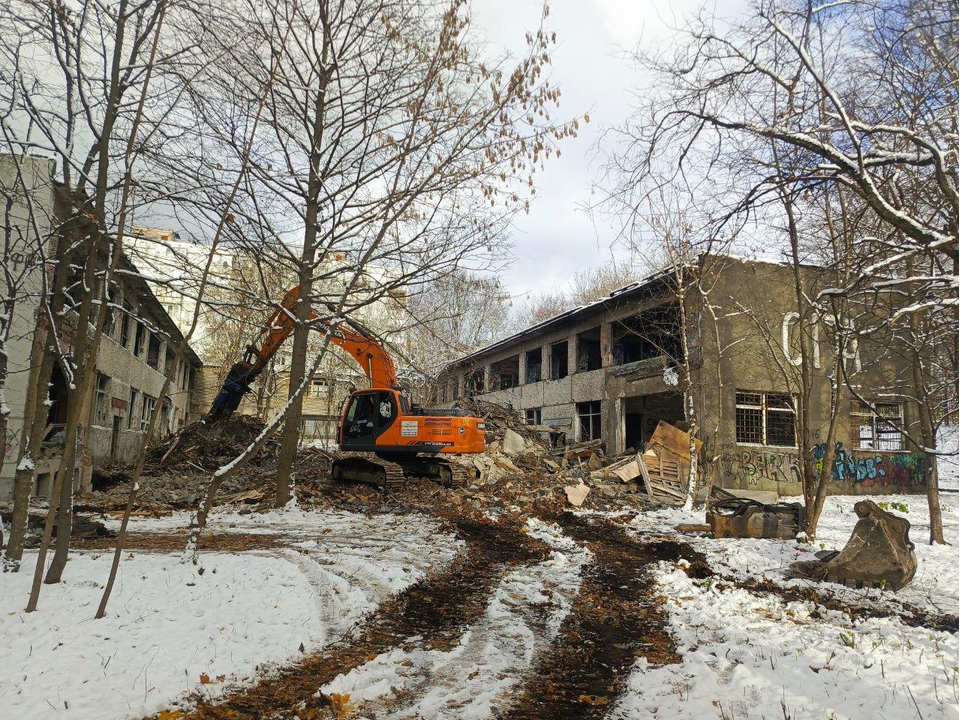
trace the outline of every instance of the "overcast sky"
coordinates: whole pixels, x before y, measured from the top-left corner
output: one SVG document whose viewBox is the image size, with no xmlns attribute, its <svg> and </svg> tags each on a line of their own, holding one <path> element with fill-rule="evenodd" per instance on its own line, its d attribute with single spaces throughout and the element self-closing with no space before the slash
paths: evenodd
<svg viewBox="0 0 960 720">
<path fill-rule="evenodd" d="M 700 0 L 552 0 L 546 26 L 557 33 L 550 80 L 561 87 L 560 118 L 567 118 L 589 112 L 591 119 L 578 138 L 561 143 L 562 157 L 550 159 L 544 171 L 536 176 L 537 196 L 529 215 L 518 218 L 514 239 L 516 260 L 504 274 L 505 283 L 513 295 L 561 288 L 573 272 L 610 262 L 615 228 L 602 218 L 591 219 L 579 207 L 596 199 L 590 190 L 602 167 L 602 158 L 596 148 L 603 128 L 619 124 L 630 111 L 631 91 L 642 88 L 644 80 L 623 56 L 625 49 L 664 43 L 670 39 L 672 28 L 682 26 L 683 18 L 695 13 L 704 1 Z M 487 34 L 492 45 L 518 52 L 524 48 L 524 30 L 537 28 L 542 5 L 539 0 L 474 0 L 474 22 Z M 726 16 L 743 4 L 741 0 L 717 0 L 717 15 Z"/>
</svg>

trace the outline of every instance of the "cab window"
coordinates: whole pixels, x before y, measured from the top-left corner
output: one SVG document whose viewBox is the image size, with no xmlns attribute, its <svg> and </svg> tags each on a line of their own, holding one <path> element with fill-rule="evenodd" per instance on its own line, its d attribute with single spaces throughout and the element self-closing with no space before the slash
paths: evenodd
<svg viewBox="0 0 960 720">
<path fill-rule="evenodd" d="M 371 394 L 357 395 L 353 400 L 347 412 L 347 421 L 351 422 L 373 420 L 374 414 L 374 404 L 375 396 Z"/>
</svg>

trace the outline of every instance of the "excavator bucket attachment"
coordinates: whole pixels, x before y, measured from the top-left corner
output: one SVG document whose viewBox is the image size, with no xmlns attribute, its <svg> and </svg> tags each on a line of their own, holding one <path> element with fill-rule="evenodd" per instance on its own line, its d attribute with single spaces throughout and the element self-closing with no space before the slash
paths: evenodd
<svg viewBox="0 0 960 720">
<path fill-rule="evenodd" d="M 871 587 L 898 590 L 908 584 L 914 577 L 917 567 L 914 545 L 909 539 L 910 522 L 905 519 L 885 511 L 872 501 L 864 500 L 856 503 L 855 511 L 859 518 L 845 547 L 839 551 L 817 553 L 819 560 L 793 563 L 790 568 L 790 576 L 840 583 L 852 588 Z"/>
<path fill-rule="evenodd" d="M 728 497 L 711 503 L 706 519 L 715 538 L 793 539 L 803 528 L 805 513 L 802 505 L 790 503 L 769 505 L 745 498 Z"/>
</svg>

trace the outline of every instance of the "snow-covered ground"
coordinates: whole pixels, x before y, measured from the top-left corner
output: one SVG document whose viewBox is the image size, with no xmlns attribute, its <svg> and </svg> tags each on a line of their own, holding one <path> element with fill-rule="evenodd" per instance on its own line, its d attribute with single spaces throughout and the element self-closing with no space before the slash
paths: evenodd
<svg viewBox="0 0 960 720">
<path fill-rule="evenodd" d="M 180 553 L 126 551 L 107 619 L 93 619 L 111 557 L 110 552 L 75 552 L 59 585 L 44 587 L 38 612 L 23 614 L 35 555 L 28 556 L 24 573 L 0 576 L 0 718 L 71 718 L 106 720 L 138 717 L 169 706 L 193 691 L 216 696 L 226 688 L 333 642 L 367 613 L 426 574 L 446 566 L 464 546 L 435 520 L 422 515 L 366 515 L 330 510 L 306 513 L 295 508 L 266 514 L 215 513 L 210 520 L 210 533 L 269 534 L 263 549 L 241 553 L 201 552 L 201 568 L 179 563 Z M 656 574 L 683 662 L 658 668 L 639 662 L 630 674 L 627 691 L 611 706 L 609 718 L 924 718 L 957 716 L 958 643 L 956 634 L 913 628 L 894 618 L 864 619 L 798 602 L 688 577 L 683 562 L 658 564 Z M 367 661 L 316 691 L 347 696 L 358 717 L 485 718 L 504 705 L 551 645 L 579 590 L 581 569 L 592 555 L 552 525 L 531 519 L 527 532 L 552 548 L 548 558 L 508 569 L 488 598 L 486 609 L 452 648 L 420 647 L 415 637 Z M 958 613 L 958 494 L 942 494 L 944 525 L 951 546 L 927 546 L 928 515 L 924 496 L 874 497 L 911 520 L 919 567 L 915 582 L 896 594 L 824 584 L 817 587 L 852 605 L 914 605 L 933 613 Z M 705 554 L 717 573 L 734 578 L 764 578 L 787 586 L 808 581 L 786 579 L 783 570 L 794 560 L 812 558 L 816 549 L 843 547 L 855 522 L 855 496 L 828 497 L 816 542 L 711 539 L 686 533 L 680 537 Z M 676 535 L 675 524 L 702 521 L 702 514 L 671 510 L 637 515 L 628 524 L 636 535 Z M 131 532 L 183 532 L 190 518 L 183 513 L 156 519 L 134 518 Z"/>
<path fill-rule="evenodd" d="M 893 618 L 862 620 L 773 596 L 758 596 L 739 589 L 717 590 L 713 582 L 690 579 L 679 564 L 662 563 L 658 575 L 670 614 L 671 627 L 681 647 L 682 665 L 653 669 L 640 662 L 631 677 L 629 693 L 620 701 L 613 718 L 792 718 L 903 718 L 958 717 L 958 635 L 910 627 Z M 879 496 L 870 498 L 909 519 L 919 567 L 914 581 L 896 594 L 875 590 L 852 590 L 835 584 L 818 584 L 819 591 L 833 594 L 850 604 L 883 606 L 909 603 L 934 613 L 958 614 L 958 495 L 943 492 L 941 502 L 945 533 L 950 546 L 928 545 L 929 515 L 925 496 Z M 747 578 L 765 578 L 786 586 L 812 584 L 805 580 L 787 580 L 783 572 L 793 561 L 813 559 L 816 550 L 843 548 L 857 519 L 852 506 L 862 497 L 836 496 L 827 498 L 816 542 L 734 539 L 717 540 L 689 534 L 683 538 L 706 555 L 710 565 L 721 574 Z M 635 517 L 630 526 L 639 533 L 672 533 L 676 523 L 702 523 L 702 514 L 668 510 Z"/>
<path fill-rule="evenodd" d="M 179 554 L 126 552 L 105 619 L 94 618 L 111 560 L 111 552 L 76 552 L 68 563 L 62 583 L 43 587 L 38 612 L 24 614 L 36 554 L 27 554 L 23 572 L 0 576 L 0 717 L 22 719 L 64 717 L 104 720 L 140 716 L 157 711 L 192 690 L 215 694 L 230 683 L 248 678 L 263 666 L 280 663 L 332 641 L 384 599 L 410 585 L 429 570 L 449 562 L 461 544 L 431 520 L 418 515 L 369 517 L 345 512 L 303 513 L 296 511 L 261 515 L 216 514 L 211 517 L 211 532 L 277 533 L 291 538 L 293 546 L 240 554 L 201 553 L 203 571 L 179 561 Z M 180 514 L 165 518 L 132 520 L 131 532 L 183 530 L 189 517 Z"/>
<path fill-rule="evenodd" d="M 391 718 L 478 719 L 492 717 L 494 701 L 505 699 L 557 634 L 579 588 L 581 567 L 590 557 L 590 553 L 565 537 L 557 527 L 535 520 L 529 520 L 529 535 L 543 541 L 554 549 L 544 562 L 518 568 L 507 573 L 491 597 L 485 613 L 476 624 L 465 631 L 458 645 L 448 652 L 432 649 L 395 649 L 379 655 L 352 671 L 337 677 L 320 690 L 325 694 L 350 695 L 350 705 L 363 717 Z M 398 703 L 397 696 L 410 698 Z"/>
<path fill-rule="evenodd" d="M 650 669 L 642 660 L 629 678 L 628 691 L 620 700 L 610 718 L 691 718 L 820 720 L 827 718 L 860 720 L 957 717 L 957 635 L 909 627 L 892 618 L 854 621 L 842 613 L 818 610 L 808 603 L 786 602 L 774 596 L 758 596 L 739 589 L 719 591 L 708 581 L 692 580 L 684 571 L 681 564 L 660 564 L 659 581 L 667 598 L 671 628 L 679 644 L 682 664 Z"/>
</svg>

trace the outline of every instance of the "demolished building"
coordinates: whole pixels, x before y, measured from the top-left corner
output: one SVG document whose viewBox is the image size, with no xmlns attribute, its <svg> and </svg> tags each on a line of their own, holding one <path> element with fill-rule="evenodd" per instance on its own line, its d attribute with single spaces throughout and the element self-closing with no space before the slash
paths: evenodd
<svg viewBox="0 0 960 720">
<path fill-rule="evenodd" d="M 695 414 L 707 472 L 719 487 L 773 491 L 786 495 L 801 494 L 796 422 L 799 333 L 806 333 L 811 390 L 807 405 L 815 441 L 809 461 L 819 471 L 831 415 L 832 317 L 799 323 L 792 267 L 775 263 L 709 254 L 681 271 L 673 267 L 628 285 L 591 304 L 567 311 L 449 364 L 433 386 L 434 402 L 447 405 L 467 396 L 515 407 L 531 424 L 549 426 L 569 443 L 600 439 L 609 455 L 644 447 L 661 421 L 687 430 L 690 410 Z M 911 398 L 909 354 L 897 345 L 897 338 L 879 333 L 871 337 L 849 336 L 842 350 L 842 362 L 859 398 L 841 386 L 831 493 L 924 492 L 924 454 L 910 449 L 899 428 L 911 428 L 917 421 L 917 409 Z M 804 265 L 801 276 L 809 294 L 829 285 L 829 278 L 819 268 Z"/>
<path fill-rule="evenodd" d="M 122 256 L 110 288 L 110 310 L 96 358 L 96 375 L 83 402 L 79 451 L 73 483 L 76 491 L 90 490 L 92 470 L 99 465 L 133 463 L 172 360 L 184 337 L 129 258 Z M 12 186 L 15 172 L 26 189 L 11 208 L 8 241 L 13 244 L 24 267 L 6 345 L 8 355 L 5 400 L 9 410 L 3 467 L 0 471 L 0 501 L 11 498 L 18 459 L 28 393 L 37 383 L 42 350 L 34 347 L 34 337 L 42 301 L 43 272 L 52 272 L 49 257 L 58 222 L 65 212 L 50 180 L 50 160 L 38 158 L 0 156 L 0 170 L 6 186 Z M 36 460 L 33 495 L 47 496 L 61 459 L 68 381 L 55 363 L 47 396 L 48 416 L 42 455 Z M 202 363 L 190 345 L 162 408 L 158 436 L 165 436 L 190 422 L 190 394 L 195 374 Z M 76 311 L 70 310 L 63 316 L 60 341 L 67 346 L 76 330 Z"/>
</svg>

